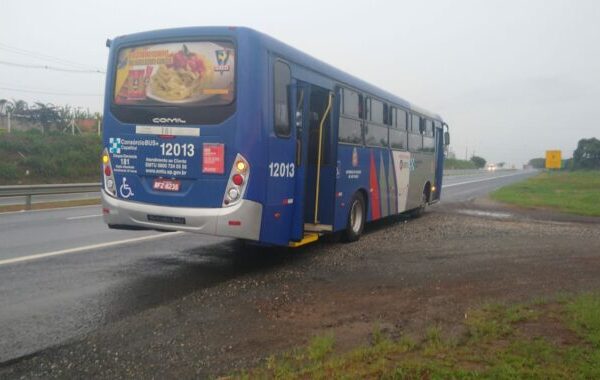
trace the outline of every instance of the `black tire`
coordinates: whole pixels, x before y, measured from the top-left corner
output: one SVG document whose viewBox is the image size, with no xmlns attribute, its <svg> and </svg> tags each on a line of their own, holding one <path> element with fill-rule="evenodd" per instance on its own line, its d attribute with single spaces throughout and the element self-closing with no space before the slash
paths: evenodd
<svg viewBox="0 0 600 380">
<path fill-rule="evenodd" d="M 361 236 L 364 229 L 366 218 L 366 207 L 364 198 L 361 193 L 357 193 L 354 194 L 350 203 L 346 228 L 344 232 L 344 241 L 349 242 L 353 242 L 359 240 L 360 236 Z"/>
<path fill-rule="evenodd" d="M 427 204 L 428 204 L 427 199 L 428 198 L 426 192 L 424 191 L 422 195 L 422 198 L 420 206 L 415 209 L 411 211 L 411 215 L 413 218 L 417 218 L 422 216 L 425 212 Z"/>
</svg>

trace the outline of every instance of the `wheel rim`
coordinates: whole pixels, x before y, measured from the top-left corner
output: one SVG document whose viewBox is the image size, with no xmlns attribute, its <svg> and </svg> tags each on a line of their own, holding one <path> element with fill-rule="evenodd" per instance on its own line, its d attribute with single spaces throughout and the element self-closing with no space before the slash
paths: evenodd
<svg viewBox="0 0 600 380">
<path fill-rule="evenodd" d="M 351 211 L 350 214 L 350 224 L 353 232 L 356 233 L 360 232 L 361 227 L 363 218 L 363 213 L 362 204 L 357 199 L 352 205 Z"/>
</svg>

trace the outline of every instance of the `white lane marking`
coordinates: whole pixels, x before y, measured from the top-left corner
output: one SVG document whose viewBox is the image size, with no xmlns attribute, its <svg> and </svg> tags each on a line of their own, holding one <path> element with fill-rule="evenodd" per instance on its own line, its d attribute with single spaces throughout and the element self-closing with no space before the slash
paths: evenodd
<svg viewBox="0 0 600 380">
<path fill-rule="evenodd" d="M 69 206 L 52 208 L 44 209 L 28 210 L 24 210 L 5 212 L 0 212 L 0 215 L 17 214 L 29 213 L 40 212 L 44 212 L 62 210 L 70 210 L 80 208 L 89 208 L 93 207 L 100 208 L 101 204 L 99 202 L 98 204 L 81 206 Z"/>
<path fill-rule="evenodd" d="M 87 215 L 71 217 L 65 218 L 68 220 L 75 220 L 91 218 L 97 217 L 101 217 L 103 215 L 101 214 L 94 214 L 92 215 Z"/>
<path fill-rule="evenodd" d="M 8 259 L 0 260 L 0 266 L 35 260 L 55 256 L 78 253 L 94 249 L 105 248 L 129 243 L 153 240 L 182 234 L 185 232 L 179 231 L 175 232 L 163 233 L 156 235 L 147 236 L 116 241 L 85 246 L 73 248 L 50 252 L 36 254 Z"/>
<path fill-rule="evenodd" d="M 468 181 L 457 183 L 450 184 L 446 185 L 443 185 L 442 188 L 446 188 L 450 187 L 463 185 L 473 183 L 488 181 L 492 180 L 497 179 L 525 174 L 523 173 L 517 173 L 513 174 L 494 177 L 481 179 L 477 180 Z"/>
</svg>

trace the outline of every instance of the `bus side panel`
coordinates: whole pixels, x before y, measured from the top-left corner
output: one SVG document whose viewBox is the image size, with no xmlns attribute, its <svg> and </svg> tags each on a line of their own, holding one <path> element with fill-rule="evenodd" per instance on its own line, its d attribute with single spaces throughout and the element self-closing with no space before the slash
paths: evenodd
<svg viewBox="0 0 600 380">
<path fill-rule="evenodd" d="M 335 222 L 334 229 L 338 232 L 346 227 L 349 209 L 348 208 L 354 193 L 361 191 L 367 195 L 367 221 L 373 221 L 397 212 L 396 178 L 393 174 L 394 164 L 388 149 L 382 148 L 366 148 L 352 145 L 340 144 L 338 148 L 336 199 Z"/>
<path fill-rule="evenodd" d="M 290 242 L 292 218 L 294 214 L 295 201 L 294 197 L 295 191 L 295 180 L 296 176 L 294 163 L 295 139 L 281 139 L 271 135 L 268 140 L 268 162 L 266 167 L 267 199 L 264 207 L 260 241 L 268 243 L 286 245 Z"/>
<path fill-rule="evenodd" d="M 407 210 L 413 209 L 419 207 L 422 200 L 422 196 L 425 184 L 429 181 L 433 186 L 434 182 L 434 170 L 435 164 L 434 155 L 427 153 L 422 153 L 412 152 L 411 157 L 410 168 L 411 170 L 408 195 Z"/>
<path fill-rule="evenodd" d="M 440 128 L 436 128 L 435 132 L 436 140 L 435 156 L 436 162 L 435 182 L 436 190 L 434 194 L 433 199 L 438 200 L 441 198 L 442 182 L 443 178 L 444 154 L 443 135 L 443 130 Z"/>
<path fill-rule="evenodd" d="M 411 169 L 411 153 L 406 151 L 392 151 L 394 171 L 396 182 L 396 192 L 397 212 L 401 213 L 407 210 L 408 195 L 409 189 Z"/>
<path fill-rule="evenodd" d="M 265 177 L 265 187 L 266 197 L 264 205 L 260 239 L 264 243 L 283 245 L 288 245 L 291 235 L 291 227 L 294 214 L 295 201 L 294 197 L 295 191 L 295 183 L 297 176 L 295 164 L 296 141 L 294 137 L 296 133 L 293 123 L 290 127 L 290 137 L 278 137 L 274 131 L 274 103 L 272 90 L 273 86 L 273 66 L 274 60 L 270 57 L 266 78 L 263 82 L 267 91 L 263 91 L 263 110 L 266 116 L 262 128 L 262 132 L 266 142 L 264 147 L 266 160 L 264 169 Z"/>
</svg>

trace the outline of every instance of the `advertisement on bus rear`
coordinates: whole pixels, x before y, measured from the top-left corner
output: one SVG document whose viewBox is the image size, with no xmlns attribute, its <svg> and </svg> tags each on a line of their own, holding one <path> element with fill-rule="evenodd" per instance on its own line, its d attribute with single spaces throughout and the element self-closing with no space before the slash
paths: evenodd
<svg viewBox="0 0 600 380">
<path fill-rule="evenodd" d="M 118 105 L 144 105 L 148 106 L 161 105 L 222 105 L 232 103 L 234 95 L 235 51 L 232 43 L 226 42 L 184 42 L 146 45 L 121 49 L 118 55 L 114 96 L 114 103 Z"/>
</svg>

